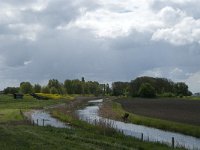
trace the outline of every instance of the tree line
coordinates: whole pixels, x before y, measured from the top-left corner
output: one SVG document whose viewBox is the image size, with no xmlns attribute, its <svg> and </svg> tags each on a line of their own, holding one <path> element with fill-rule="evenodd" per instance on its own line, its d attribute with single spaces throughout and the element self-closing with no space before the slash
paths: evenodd
<svg viewBox="0 0 200 150">
<path fill-rule="evenodd" d="M 4 93 L 6 94 L 21 93 L 27 94 L 34 93 L 41 93 L 62 94 L 60 95 L 67 94 L 82 94 L 105 95 L 119 96 L 144 97 L 149 97 L 162 96 L 166 97 L 181 96 L 179 97 L 192 95 L 192 93 L 188 90 L 188 86 L 183 82 L 177 82 L 177 83 L 165 78 L 156 78 L 144 76 L 145 77 L 139 77 L 129 82 L 123 82 L 119 81 L 117 82 L 113 82 L 111 87 L 107 84 L 100 84 L 99 82 L 95 81 L 85 81 L 84 77 L 83 76 L 81 80 L 77 79 L 71 80 L 67 79 L 62 83 L 60 82 L 56 79 L 51 79 L 49 80 L 47 85 L 46 86 L 42 86 L 39 84 L 35 84 L 33 85 L 29 82 L 22 82 L 19 87 L 8 87 L 4 89 Z"/>
<path fill-rule="evenodd" d="M 21 82 L 19 87 L 8 87 L 3 90 L 4 93 L 7 94 L 21 93 L 25 94 L 38 93 L 57 94 L 62 94 L 60 95 L 69 94 L 83 94 L 104 95 L 108 94 L 108 93 L 110 90 L 109 84 L 100 84 L 99 82 L 95 81 L 85 81 L 83 77 L 81 80 L 77 79 L 71 80 L 68 79 L 64 81 L 64 83 L 59 82 L 57 79 L 51 79 L 49 80 L 47 85 L 43 86 L 42 86 L 39 84 L 35 84 L 33 85 L 29 82 Z"/>
<path fill-rule="evenodd" d="M 113 95 L 118 96 L 123 96 L 142 97 L 152 97 L 159 96 L 168 97 L 181 96 L 179 97 L 186 96 L 191 96 L 192 94 L 193 93 L 188 90 L 188 85 L 187 85 L 183 82 L 177 82 L 177 83 L 165 78 L 158 78 L 143 76 L 145 77 L 139 77 L 134 80 L 133 80 L 130 82 L 116 82 L 112 83 L 112 87 Z"/>
</svg>

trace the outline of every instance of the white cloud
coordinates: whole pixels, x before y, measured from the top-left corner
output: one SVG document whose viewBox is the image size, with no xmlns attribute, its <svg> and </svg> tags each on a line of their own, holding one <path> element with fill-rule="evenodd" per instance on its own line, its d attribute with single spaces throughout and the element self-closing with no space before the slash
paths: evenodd
<svg viewBox="0 0 200 150">
<path fill-rule="evenodd" d="M 5 81 L 0 86 L 1 89 L 7 85 L 15 85 L 22 81 L 28 80 L 35 83 L 42 83 L 51 78 L 57 78 L 62 81 L 67 78 L 78 78 L 84 75 L 86 79 L 92 79 L 111 82 L 117 80 L 128 81 L 140 75 L 145 75 L 167 77 L 177 81 L 184 81 L 199 71 L 200 60 L 200 27 L 199 23 L 200 13 L 200 2 L 197 0 L 176 0 L 178 1 L 170 0 L 126 0 L 122 1 L 110 0 L 87 0 L 83 1 L 77 0 L 28 0 L 22 0 L 18 1 L 14 0 L 7 0 L 0 3 L 0 70 L 0 80 Z M 196 90 L 199 85 L 190 84 L 191 87 L 196 86 Z"/>
<path fill-rule="evenodd" d="M 182 21 L 180 20 L 186 17 L 186 16 L 185 12 L 184 12 L 179 9 L 175 9 L 172 7 L 167 6 L 163 8 L 162 8 L 158 14 L 159 18 L 162 20 L 166 27 L 168 26 L 172 26 L 180 21 Z"/>
<path fill-rule="evenodd" d="M 154 68 L 150 70 L 145 71 L 139 76 L 145 76 L 160 77 L 168 78 L 174 80 L 175 82 L 184 81 L 188 78 L 188 76 L 192 75 L 188 73 L 181 69 L 177 67 L 161 67 L 159 68 Z"/>
<path fill-rule="evenodd" d="M 130 1 L 123 1 L 115 2 L 111 0 L 107 0 L 109 1 L 99 1 L 102 6 L 102 7 L 96 10 L 91 11 L 83 13 L 81 17 L 77 18 L 77 19 L 66 26 L 67 29 L 70 29 L 72 27 L 77 27 L 85 29 L 91 29 L 96 36 L 103 37 L 109 37 L 114 38 L 120 36 L 126 36 L 130 34 L 133 30 L 135 30 L 139 32 L 152 32 L 157 28 L 158 28 L 162 27 L 163 23 L 159 21 L 158 17 L 148 8 L 148 3 L 147 3 L 143 0 L 139 2 L 134 1 L 133 0 L 131 4 Z M 114 6 L 116 6 L 115 10 Z"/>
<path fill-rule="evenodd" d="M 199 35 L 200 27 L 200 19 L 196 20 L 194 18 L 190 17 L 187 17 L 182 20 L 182 21 L 175 25 L 171 27 L 167 28 L 163 28 L 158 30 L 153 34 L 152 39 L 156 41 L 163 40 L 171 43 L 175 45 L 185 45 L 190 44 L 194 42 L 200 43 L 200 33 Z"/>
</svg>

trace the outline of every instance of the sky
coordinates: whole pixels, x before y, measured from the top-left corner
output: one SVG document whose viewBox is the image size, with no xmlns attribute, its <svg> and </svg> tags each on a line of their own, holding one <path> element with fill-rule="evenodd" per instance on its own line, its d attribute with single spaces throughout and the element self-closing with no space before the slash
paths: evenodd
<svg viewBox="0 0 200 150">
<path fill-rule="evenodd" d="M 10 86 L 18 86 L 21 81 L 29 81 L 32 83 L 46 84 L 48 80 L 54 78 L 63 81 L 66 79 L 73 79 L 85 77 L 85 80 L 96 80 L 100 82 L 129 81 L 134 79 L 139 76 L 147 76 L 168 78 L 176 82 L 184 81 L 192 92 L 200 92 L 200 0 L 124 0 L 122 1 L 110 0 L 21 0 L 0 0 L 0 89 Z"/>
</svg>

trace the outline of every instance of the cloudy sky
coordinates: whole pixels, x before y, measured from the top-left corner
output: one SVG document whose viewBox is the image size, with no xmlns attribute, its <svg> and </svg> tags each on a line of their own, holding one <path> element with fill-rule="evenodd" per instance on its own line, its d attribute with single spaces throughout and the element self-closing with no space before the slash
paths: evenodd
<svg viewBox="0 0 200 150">
<path fill-rule="evenodd" d="M 164 77 L 169 78 L 175 81 L 183 81 L 187 83 L 192 92 L 200 92 L 200 0 L 125 0 L 121 1 L 111 0 L 13 0 L 0 0 L 0 90 L 7 86 L 17 86 L 22 81 L 29 81 L 33 83 L 37 83 L 46 84 L 48 79 L 55 78 L 61 80 L 79 78 L 84 76 L 86 80 L 97 80 L 101 82 L 124 81 L 130 81 L 136 77 L 145 75 L 157 77 Z"/>
</svg>

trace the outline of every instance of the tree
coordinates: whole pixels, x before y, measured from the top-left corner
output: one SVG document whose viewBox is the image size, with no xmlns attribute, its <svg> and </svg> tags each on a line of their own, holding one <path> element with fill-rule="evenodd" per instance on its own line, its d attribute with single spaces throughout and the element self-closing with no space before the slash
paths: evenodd
<svg viewBox="0 0 200 150">
<path fill-rule="evenodd" d="M 123 96 L 126 96 L 127 94 L 127 92 L 129 88 L 129 83 L 127 82 L 116 82 L 112 83 L 112 88 L 114 97 L 115 96 L 121 96 L 119 95 Z"/>
<path fill-rule="evenodd" d="M 176 95 L 183 96 L 189 96 L 191 94 L 189 90 L 188 92 L 188 87 L 185 83 L 181 82 L 179 82 L 175 84 L 174 87 L 174 88 Z"/>
<path fill-rule="evenodd" d="M 140 86 L 139 93 L 138 92 L 139 96 L 149 98 L 151 98 L 156 96 L 156 92 L 155 89 L 151 84 L 147 83 L 144 83 Z"/>
<path fill-rule="evenodd" d="M 33 88 L 33 91 L 36 93 L 40 93 L 41 91 L 41 86 L 39 84 L 35 84 Z"/>
<path fill-rule="evenodd" d="M 24 82 L 20 83 L 20 91 L 24 94 L 29 94 L 33 92 L 33 88 L 30 82 Z"/>
<path fill-rule="evenodd" d="M 49 79 L 48 86 L 49 89 L 54 88 L 56 89 L 58 94 L 63 94 L 62 91 L 62 86 L 60 82 L 56 79 L 51 79 L 50 81 Z"/>
<path fill-rule="evenodd" d="M 144 76 L 145 77 L 139 77 L 134 80 L 131 81 L 129 90 L 129 94 L 132 96 L 140 96 L 138 95 L 139 91 L 140 88 L 143 83 L 148 83 L 154 87 L 157 94 L 161 95 L 165 93 L 170 93 L 175 94 L 174 89 L 174 85 L 176 84 L 172 81 L 168 79 L 164 78 L 156 78 Z"/>
<path fill-rule="evenodd" d="M 41 90 L 42 92 L 43 93 L 49 94 L 50 92 L 50 90 L 48 86 L 44 86 L 44 88 L 43 86 Z"/>
<path fill-rule="evenodd" d="M 82 82 L 80 80 L 76 79 L 74 80 L 72 80 L 72 84 L 73 90 L 75 94 L 82 94 L 83 89 L 82 88 Z"/>
<path fill-rule="evenodd" d="M 105 86 L 106 90 L 106 95 L 110 95 L 112 91 L 110 87 L 109 88 L 109 84 L 106 84 L 106 88 Z"/>
<path fill-rule="evenodd" d="M 58 94 L 58 92 L 56 88 L 54 87 L 53 86 L 50 90 L 50 93 L 53 94 Z"/>
<path fill-rule="evenodd" d="M 19 88 L 17 87 L 8 87 L 3 90 L 4 94 L 11 94 L 18 93 L 19 92 Z"/>
<path fill-rule="evenodd" d="M 70 80 L 65 80 L 64 83 L 64 87 L 66 90 L 68 94 L 74 94 L 74 89 L 73 88 L 72 81 Z"/>
</svg>

